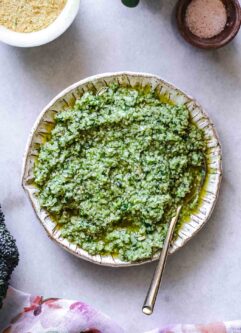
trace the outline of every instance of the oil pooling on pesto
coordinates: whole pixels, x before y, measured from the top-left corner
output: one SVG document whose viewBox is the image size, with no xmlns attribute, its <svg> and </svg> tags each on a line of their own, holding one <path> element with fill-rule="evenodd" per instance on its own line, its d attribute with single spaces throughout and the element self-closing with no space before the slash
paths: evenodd
<svg viewBox="0 0 241 333">
<path fill-rule="evenodd" d="M 176 106 L 162 101 L 156 92 L 150 89 L 123 87 L 111 85 L 99 94 L 87 92 L 75 103 L 74 107 L 60 112 L 55 116 L 55 126 L 48 139 L 40 148 L 34 169 L 35 183 L 39 189 L 39 199 L 41 206 L 49 212 L 59 226 L 63 237 L 76 244 L 91 254 L 112 254 L 126 261 L 134 261 L 151 257 L 153 253 L 162 247 L 170 220 L 175 213 L 177 206 L 183 203 L 190 192 L 194 192 L 193 200 L 185 210 L 194 208 L 197 203 L 198 191 L 195 196 L 195 190 L 203 177 L 206 147 L 203 131 L 199 129 L 191 122 L 189 112 L 184 105 Z"/>
</svg>

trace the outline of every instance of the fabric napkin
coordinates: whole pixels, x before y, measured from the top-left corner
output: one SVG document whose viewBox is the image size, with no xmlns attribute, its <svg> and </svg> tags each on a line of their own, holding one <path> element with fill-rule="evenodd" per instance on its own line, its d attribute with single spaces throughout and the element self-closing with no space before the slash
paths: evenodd
<svg viewBox="0 0 241 333">
<path fill-rule="evenodd" d="M 3 307 L 0 311 L 0 332 L 5 333 L 83 333 L 124 333 L 124 330 L 108 317 L 102 313 L 93 309 L 93 308 L 82 302 L 63 299 L 58 299 L 54 298 L 44 299 L 40 296 L 34 296 L 24 293 L 10 287 Z M 235 321 L 237 322 L 218 323 L 206 325 L 175 325 L 156 329 L 145 333 L 241 333 L 241 321 Z"/>
<path fill-rule="evenodd" d="M 241 333 L 241 321 L 235 321 L 233 322 L 224 322 L 216 323 L 205 325 L 171 325 L 165 328 L 157 329 L 156 329 L 145 333 Z"/>
<path fill-rule="evenodd" d="M 3 333 L 58 333 L 79 333 L 83 332 L 88 333 L 123 333 L 124 331 L 114 322 L 102 313 L 95 310 L 88 305 L 79 301 L 74 301 L 63 299 L 53 299 L 55 298 L 44 299 L 40 296 L 33 296 L 9 287 L 7 296 L 2 309 L 0 311 L 0 332 Z"/>
</svg>

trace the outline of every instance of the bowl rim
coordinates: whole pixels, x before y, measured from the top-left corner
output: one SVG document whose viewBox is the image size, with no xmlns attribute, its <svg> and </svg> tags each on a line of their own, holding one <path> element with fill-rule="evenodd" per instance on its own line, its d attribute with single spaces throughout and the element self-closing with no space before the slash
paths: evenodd
<svg viewBox="0 0 241 333">
<path fill-rule="evenodd" d="M 117 267 L 122 267 L 137 266 L 152 262 L 159 258 L 159 252 L 155 253 L 151 258 L 144 260 L 133 262 L 126 262 L 116 259 L 111 256 L 102 256 L 98 255 L 92 256 L 76 245 L 76 251 L 70 248 L 71 242 L 67 246 L 65 240 L 55 237 L 54 232 L 49 232 L 49 231 L 40 214 L 36 205 L 37 199 L 33 200 L 31 196 L 31 192 L 26 183 L 29 154 L 31 146 L 35 133 L 42 121 L 43 117 L 58 100 L 65 97 L 69 93 L 80 86 L 86 84 L 96 82 L 101 79 L 111 79 L 118 78 L 120 76 L 126 76 L 129 80 L 129 77 L 137 77 L 156 80 L 170 89 L 178 92 L 188 100 L 188 103 L 191 103 L 200 110 L 203 117 L 208 123 L 212 130 L 212 137 L 217 141 L 218 161 L 217 171 L 218 179 L 214 197 L 211 208 L 208 215 L 205 218 L 192 233 L 191 236 L 186 237 L 181 244 L 168 250 L 170 254 L 175 252 L 182 247 L 193 237 L 197 234 L 208 221 L 215 207 L 219 195 L 222 178 L 222 149 L 218 134 L 214 125 L 210 118 L 199 103 L 193 98 L 182 90 L 156 75 L 148 73 L 125 71 L 119 72 L 112 72 L 99 74 L 91 76 L 74 83 L 63 90 L 52 99 L 42 110 L 38 116 L 33 126 L 28 139 L 23 159 L 22 177 L 21 175 L 23 189 L 27 194 L 37 217 L 39 221 L 46 231 L 49 238 L 55 242 L 68 252 L 82 259 L 102 266 Z M 78 253 L 77 248 L 82 250 L 82 254 Z M 109 258 L 113 258 L 107 260 L 104 258 Z"/>
<path fill-rule="evenodd" d="M 79 10 L 80 0 L 67 0 L 65 6 L 61 12 L 58 16 L 50 25 L 45 28 L 35 32 L 26 33 L 13 31 L 7 28 L 0 24 L 0 41 L 4 43 L 12 46 L 25 48 L 30 47 L 34 47 L 46 44 L 52 41 L 57 38 L 67 30 L 74 20 Z"/>
</svg>

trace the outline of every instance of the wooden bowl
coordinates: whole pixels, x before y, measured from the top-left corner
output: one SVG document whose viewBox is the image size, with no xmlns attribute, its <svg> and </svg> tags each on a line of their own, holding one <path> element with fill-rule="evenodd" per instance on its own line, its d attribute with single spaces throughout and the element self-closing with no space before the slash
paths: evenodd
<svg viewBox="0 0 241 333">
<path fill-rule="evenodd" d="M 240 28 L 241 22 L 241 10 L 239 0 L 222 0 L 226 8 L 227 12 L 227 22 L 225 27 L 223 31 L 217 35 L 211 38 L 205 39 L 206 38 L 201 38 L 193 34 L 189 29 L 186 23 L 186 11 L 188 6 L 192 0 L 179 0 L 177 4 L 176 15 L 177 23 L 179 31 L 186 41 L 196 47 L 204 49 L 216 49 L 222 47 L 231 41 L 235 37 L 238 32 Z"/>
<path fill-rule="evenodd" d="M 22 184 L 29 197 L 33 207 L 41 223 L 45 229 L 49 237 L 66 250 L 78 257 L 102 265 L 116 267 L 122 267 L 142 264 L 158 259 L 160 253 L 158 252 L 148 259 L 136 262 L 126 262 L 114 257 L 110 255 L 105 256 L 99 255 L 92 256 L 78 246 L 61 237 L 61 233 L 56 227 L 56 223 L 52 220 L 47 211 L 40 206 L 37 194 L 38 190 L 34 183 L 33 167 L 38 153 L 39 146 L 45 139 L 48 136 L 50 124 L 55 124 L 54 120 L 56 113 L 73 106 L 76 100 L 80 98 L 86 91 L 91 90 L 99 91 L 108 85 L 114 82 L 126 86 L 126 85 L 133 86 L 140 85 L 144 87 L 148 85 L 154 89 L 158 89 L 163 95 L 172 101 L 175 105 L 185 104 L 189 111 L 192 121 L 196 123 L 198 127 L 203 129 L 208 148 L 207 157 L 207 168 L 208 170 L 203 189 L 199 206 L 186 222 L 182 226 L 179 230 L 178 236 L 171 245 L 169 252 L 172 253 L 179 249 L 199 231 L 208 220 L 215 205 L 218 196 L 222 175 L 222 166 L 221 149 L 218 137 L 213 124 L 200 105 L 192 98 L 180 90 L 156 76 L 151 74 L 126 72 L 96 75 L 80 81 L 67 88 L 55 97 L 41 112 L 31 132 L 27 146 L 24 161 L 22 180 Z"/>
</svg>

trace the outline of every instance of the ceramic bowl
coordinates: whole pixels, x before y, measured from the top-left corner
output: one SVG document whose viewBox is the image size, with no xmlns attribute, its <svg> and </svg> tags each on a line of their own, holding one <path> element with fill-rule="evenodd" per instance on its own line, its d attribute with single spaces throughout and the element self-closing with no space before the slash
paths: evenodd
<svg viewBox="0 0 241 333">
<path fill-rule="evenodd" d="M 176 104 L 185 104 L 189 110 L 192 120 L 196 123 L 198 127 L 203 129 L 208 146 L 208 153 L 207 164 L 208 172 L 202 193 L 201 203 L 197 210 L 181 228 L 176 239 L 172 243 L 170 249 L 171 254 L 180 248 L 198 232 L 208 220 L 211 214 L 218 196 L 222 173 L 221 158 L 221 150 L 219 140 L 213 124 L 200 105 L 192 98 L 182 91 L 154 75 L 141 73 L 122 72 L 97 75 L 80 81 L 70 86 L 55 97 L 41 112 L 31 132 L 25 155 L 22 179 L 22 184 L 29 197 L 33 207 L 40 221 L 50 238 L 66 250 L 80 258 L 99 264 L 108 266 L 119 267 L 137 265 L 156 260 L 160 253 L 156 253 L 152 258 L 137 262 L 125 262 L 111 256 L 91 255 L 76 245 L 61 237 L 60 231 L 56 227 L 55 222 L 51 219 L 46 211 L 40 207 L 38 199 L 36 195 L 38 190 L 33 184 L 33 167 L 38 151 L 39 146 L 43 141 L 48 132 L 49 124 L 54 122 L 55 115 L 62 110 L 71 107 L 75 102 L 84 92 L 94 89 L 98 91 L 110 83 L 115 82 L 126 85 L 134 86 L 138 84 L 143 86 L 150 85 L 154 88 L 159 90 L 163 95 L 167 96 Z"/>
<path fill-rule="evenodd" d="M 64 33 L 74 20 L 78 12 L 79 8 L 80 0 L 68 0 L 64 8 L 60 14 L 53 23 L 44 29 L 35 32 L 27 33 L 23 33 L 17 32 L 10 30 L 5 27 L 0 25 L 0 41 L 13 46 L 22 47 L 33 47 L 38 46 L 49 43 Z"/>
<path fill-rule="evenodd" d="M 225 27 L 223 31 L 217 35 L 211 38 L 200 38 L 194 35 L 189 29 L 186 23 L 186 11 L 188 6 L 192 0 L 179 0 L 177 4 L 176 11 L 176 16 L 178 28 L 181 34 L 186 41 L 196 47 L 203 49 L 217 49 L 222 47 L 229 43 L 237 34 L 240 28 L 241 22 L 241 10 L 239 0 L 222 0 L 227 12 L 227 22 Z"/>
</svg>

